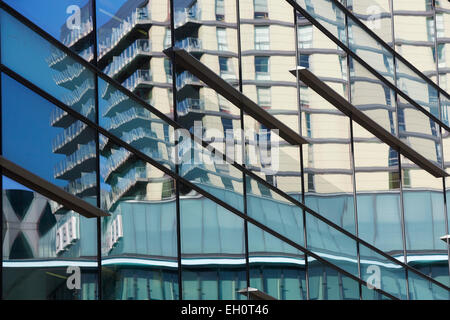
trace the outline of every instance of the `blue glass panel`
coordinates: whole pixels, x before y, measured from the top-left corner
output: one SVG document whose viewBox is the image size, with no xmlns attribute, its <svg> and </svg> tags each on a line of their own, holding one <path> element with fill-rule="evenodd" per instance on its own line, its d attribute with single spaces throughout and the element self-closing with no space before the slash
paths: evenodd
<svg viewBox="0 0 450 320">
<path fill-rule="evenodd" d="M 6 0 L 5 2 L 45 31 L 68 47 L 88 61 L 93 59 L 93 33 L 92 0 L 46 0 L 38 1 L 16 0 Z"/>
<path fill-rule="evenodd" d="M 2 112 L 3 156 L 35 174 L 64 189 L 68 192 L 95 204 L 97 191 L 96 180 L 95 132 L 84 123 L 78 121 L 49 102 L 4 74 L 2 74 Z M 54 114 L 63 114 L 64 122 L 54 121 Z M 17 117 L 18 114 L 26 116 Z"/>
<path fill-rule="evenodd" d="M 111 216 L 102 219 L 102 240 L 103 294 L 106 299 L 158 300 L 163 299 L 169 300 L 178 298 L 177 228 L 176 223 L 175 185 L 173 179 L 166 175 L 161 171 L 138 159 L 125 149 L 119 147 L 111 142 L 105 136 L 100 135 L 100 143 L 101 201 L 102 207 L 110 212 Z"/>
<path fill-rule="evenodd" d="M 94 76 L 86 67 L 69 57 L 62 51 L 52 45 L 30 29 L 2 10 L 0 13 L 1 21 L 1 59 L 2 63 L 17 73 L 67 105 L 71 108 L 87 117 L 91 120 L 95 120 Z M 61 112 L 54 115 L 54 122 L 64 121 L 65 113 Z"/>
<path fill-rule="evenodd" d="M 253 225 L 248 223 L 248 237 L 250 272 L 250 286 L 259 290 L 279 300 L 306 300 L 306 280 L 305 257 L 303 253 L 277 238 Z"/>
<path fill-rule="evenodd" d="M 244 221 L 240 218 L 207 198 L 200 197 L 193 195 L 185 195 L 180 198 L 182 263 L 183 299 L 203 300 L 226 299 L 236 300 L 247 298 L 236 291 L 246 288 L 245 269 Z"/>
<path fill-rule="evenodd" d="M 97 272 L 96 219 L 87 219 L 38 193 L 6 177 L 2 177 L 3 217 L 4 224 L 3 229 L 4 240 L 3 244 L 3 299 L 8 300 L 92 300 L 97 298 Z M 58 213 L 53 209 L 58 208 Z"/>
<path fill-rule="evenodd" d="M 309 286 L 310 300 L 359 300 L 359 283 L 356 281 L 342 274 L 337 271 L 313 258 L 308 256 L 308 268 Z"/>
</svg>

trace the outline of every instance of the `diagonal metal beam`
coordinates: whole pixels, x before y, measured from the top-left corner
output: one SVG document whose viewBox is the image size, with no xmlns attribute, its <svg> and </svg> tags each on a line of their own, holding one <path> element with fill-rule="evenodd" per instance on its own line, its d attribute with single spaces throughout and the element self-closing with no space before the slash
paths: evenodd
<svg viewBox="0 0 450 320">
<path fill-rule="evenodd" d="M 43 195 L 88 218 L 93 218 L 109 216 L 110 214 L 67 192 L 53 184 L 45 180 L 1 156 L 0 157 L 0 167 L 2 167 L 2 173 L 6 176 L 20 183 L 25 186 L 38 192 Z"/>
<path fill-rule="evenodd" d="M 379 139 L 393 148 L 422 168 L 431 174 L 436 177 L 444 177 L 449 176 L 444 170 L 423 156 L 399 139 L 394 136 L 373 120 L 349 102 L 307 69 L 303 67 L 296 67 L 298 68 L 290 71 L 290 72 L 305 84 L 316 92 L 343 113 L 348 116 Z"/>
<path fill-rule="evenodd" d="M 290 144 L 295 145 L 307 144 L 309 142 L 283 123 L 271 115 L 257 104 L 240 92 L 193 56 L 183 49 L 173 48 L 169 48 L 163 51 L 168 57 L 172 59 L 174 64 L 182 66 L 183 68 L 187 70 L 239 108 L 269 129 L 279 129 L 279 136 L 284 139 Z"/>
</svg>

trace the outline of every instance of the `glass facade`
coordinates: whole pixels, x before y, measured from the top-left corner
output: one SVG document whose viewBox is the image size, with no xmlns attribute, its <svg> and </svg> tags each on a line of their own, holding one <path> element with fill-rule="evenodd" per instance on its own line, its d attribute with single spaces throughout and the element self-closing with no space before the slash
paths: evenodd
<svg viewBox="0 0 450 320">
<path fill-rule="evenodd" d="M 250 287 L 279 300 L 319 300 L 450 299 L 449 244 L 440 239 L 449 233 L 449 178 L 435 175 L 418 162 L 340 110 L 289 71 L 300 67 L 308 69 L 333 91 L 381 128 L 395 143 L 402 141 L 430 166 L 449 173 L 449 109 L 450 5 L 447 1 L 428 1 L 358 0 L 108 0 L 48 1 L 0 0 L 1 156 L 80 200 L 110 213 L 108 217 L 90 219 L 4 172 L 1 181 L 1 298 L 19 300 L 247 300 L 241 291 Z M 176 50 L 188 53 L 224 82 L 221 88 L 209 77 L 197 77 L 191 67 L 170 53 Z M 267 126 L 273 121 L 279 121 L 307 142 L 300 145 L 288 142 L 276 128 Z M 258 105 L 258 110 L 245 109 L 246 99 Z M 237 99 L 226 98 L 223 90 L 241 95 Z"/>
</svg>

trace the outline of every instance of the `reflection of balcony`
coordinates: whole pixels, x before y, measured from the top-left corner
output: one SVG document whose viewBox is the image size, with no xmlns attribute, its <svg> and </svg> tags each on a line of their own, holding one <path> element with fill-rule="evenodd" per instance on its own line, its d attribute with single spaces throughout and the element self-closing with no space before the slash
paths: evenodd
<svg viewBox="0 0 450 320">
<path fill-rule="evenodd" d="M 152 74 L 151 70 L 146 69 L 142 69 L 135 72 L 121 84 L 128 89 L 128 90 L 133 91 L 140 86 L 143 85 L 151 86 L 152 78 Z"/>
<path fill-rule="evenodd" d="M 105 149 L 103 148 L 105 148 L 109 141 L 110 140 L 106 137 L 102 135 L 99 135 L 99 150 L 101 151 Z"/>
<path fill-rule="evenodd" d="M 70 57 L 68 62 L 64 62 L 67 58 L 67 54 L 60 50 L 55 48 L 52 49 L 52 54 L 48 57 L 46 59 L 47 64 L 48 62 L 49 67 L 58 70 L 62 71 L 65 70 L 67 64 L 69 63 L 73 63 L 73 59 L 71 58 Z M 93 46 L 91 46 L 79 52 L 80 56 L 87 61 L 91 61 L 93 58 Z"/>
<path fill-rule="evenodd" d="M 124 177 L 118 177 L 117 182 L 111 189 L 111 192 L 107 195 L 109 196 L 104 198 L 106 208 L 108 209 L 117 201 L 121 198 L 139 182 L 143 182 L 147 181 L 147 172 L 146 167 L 133 167 Z"/>
<path fill-rule="evenodd" d="M 71 182 L 66 186 L 64 188 L 67 192 L 80 197 L 91 195 L 95 193 L 96 187 L 96 173 L 94 172 L 82 172 L 81 177 Z"/>
<path fill-rule="evenodd" d="M 86 172 L 91 170 L 95 165 L 96 153 L 95 142 L 91 140 L 88 144 L 79 146 L 79 149 L 72 154 L 68 156 L 54 168 L 54 177 L 59 179 L 63 179 L 67 180 L 76 178 L 80 172 Z"/>
<path fill-rule="evenodd" d="M 108 105 L 103 113 L 103 116 L 108 117 L 112 115 L 116 112 L 122 112 L 128 109 L 134 105 L 134 102 L 130 100 L 130 98 L 120 91 L 115 89 L 108 84 L 108 87 L 114 89 L 114 92 L 110 94 L 108 101 Z"/>
<path fill-rule="evenodd" d="M 138 39 L 121 53 L 119 56 L 114 56 L 112 62 L 104 69 L 104 73 L 111 77 L 117 76 L 122 70 L 133 62 L 137 57 L 142 55 L 149 54 L 151 50 L 149 40 L 145 39 Z"/>
<path fill-rule="evenodd" d="M 187 71 L 185 71 L 176 76 L 176 84 L 178 88 L 179 89 L 180 89 L 187 85 L 192 85 L 201 86 L 202 84 L 202 82 L 196 77 Z"/>
<path fill-rule="evenodd" d="M 133 11 L 131 15 L 124 19 L 117 28 L 113 28 L 109 36 L 105 39 L 100 40 L 99 45 L 99 59 L 103 58 L 103 57 L 109 53 L 118 46 L 125 37 L 132 32 L 134 28 L 139 25 L 143 25 L 144 28 L 151 23 L 151 19 L 150 14 L 146 6 L 141 8 L 137 8 Z"/>
<path fill-rule="evenodd" d="M 120 149 L 115 151 L 109 156 L 107 158 L 105 165 L 101 166 L 101 175 L 103 178 L 106 183 L 111 173 L 119 168 L 130 159 L 133 155 L 133 154 L 125 149 Z"/>
<path fill-rule="evenodd" d="M 74 90 L 69 94 L 63 97 L 63 102 L 69 106 L 70 106 L 75 109 L 80 103 L 83 105 L 91 96 L 90 94 L 86 94 L 91 90 L 94 90 L 94 82 L 92 77 L 88 77 L 80 86 L 76 86 L 76 89 Z M 80 110 L 81 108 L 82 106 L 80 106 Z"/>
<path fill-rule="evenodd" d="M 189 52 L 198 52 L 202 50 L 202 43 L 201 39 L 192 37 L 188 37 L 175 43 L 175 47 L 183 49 Z"/>
<path fill-rule="evenodd" d="M 56 84 L 60 86 L 64 87 L 68 89 L 74 89 L 72 88 L 85 78 L 82 76 L 83 72 L 87 70 L 84 66 L 78 63 L 76 63 L 71 65 L 67 65 L 67 69 L 63 71 L 56 74 L 54 74 L 53 78 Z"/>
<path fill-rule="evenodd" d="M 179 116 L 185 116 L 189 114 L 190 113 L 199 113 L 204 114 L 205 110 L 205 104 L 203 100 L 199 99 L 187 98 L 177 104 L 177 111 Z"/>
<path fill-rule="evenodd" d="M 81 24 L 79 28 L 75 28 L 71 30 L 69 34 L 62 40 L 63 44 L 68 47 L 72 47 L 74 45 L 80 40 L 86 37 L 92 32 L 94 28 L 93 26 L 92 17 L 89 17 L 89 20 L 82 23 Z"/>
<path fill-rule="evenodd" d="M 115 171 L 119 170 L 124 164 L 128 164 L 130 160 L 134 155 L 134 154 L 124 149 L 117 150 L 108 157 L 105 166 L 102 167 L 103 169 L 101 173 L 104 180 L 106 183 L 112 177 L 111 174 Z M 161 159 L 159 152 L 155 148 L 147 147 L 140 151 L 152 158 L 156 160 L 157 159 Z"/>
<path fill-rule="evenodd" d="M 85 123 L 77 121 L 68 127 L 61 133 L 56 136 L 52 143 L 52 149 L 53 153 L 69 154 L 75 151 L 74 149 L 76 148 L 78 144 L 85 144 L 92 140 L 93 138 L 91 131 L 90 131 Z"/>
<path fill-rule="evenodd" d="M 178 28 L 182 26 L 186 25 L 190 23 L 198 23 L 201 19 L 201 10 L 197 8 L 193 9 L 194 8 L 186 8 L 182 11 L 175 12 L 175 28 Z"/>
<path fill-rule="evenodd" d="M 157 136 L 155 132 L 147 128 L 141 128 L 135 128 L 128 132 L 124 132 L 121 137 L 122 140 L 140 150 L 148 146 L 148 143 L 156 142 L 154 141 L 158 140 Z"/>
<path fill-rule="evenodd" d="M 54 127 L 61 127 L 66 128 L 74 122 L 74 118 L 67 113 L 67 112 L 62 109 L 55 107 L 51 114 L 50 125 Z M 90 119 L 93 119 L 93 114 L 95 111 L 94 99 L 90 97 L 87 102 L 81 106 L 81 110 L 78 108 L 73 108 L 78 112 Z"/>
<path fill-rule="evenodd" d="M 114 117 L 105 119 L 105 123 L 104 127 L 112 133 L 119 130 L 122 131 L 128 131 L 134 128 L 140 127 L 149 126 L 151 118 L 151 113 L 149 110 L 142 108 L 136 108 L 134 107 L 122 113 L 117 113 Z"/>
</svg>

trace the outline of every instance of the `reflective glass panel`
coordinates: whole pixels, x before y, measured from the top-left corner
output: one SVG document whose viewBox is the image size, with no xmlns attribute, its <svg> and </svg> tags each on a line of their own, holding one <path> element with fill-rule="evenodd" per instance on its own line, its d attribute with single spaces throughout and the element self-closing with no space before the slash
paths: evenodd
<svg viewBox="0 0 450 320">
<path fill-rule="evenodd" d="M 408 278 L 409 288 L 410 300 L 450 300 L 450 291 L 439 286 L 433 283 L 431 283 L 423 279 L 413 272 L 408 272 Z"/>
<path fill-rule="evenodd" d="M 351 100 L 352 104 L 373 120 L 387 131 L 393 135 L 397 135 L 397 116 L 394 91 L 389 88 L 386 84 L 373 75 L 364 67 L 354 59 L 350 57 L 350 72 Z"/>
<path fill-rule="evenodd" d="M 3 64 L 67 105 L 71 108 L 87 117 L 91 120 L 95 120 L 94 95 L 94 77 L 91 71 L 42 38 L 30 29 L 2 10 L 0 11 L 1 21 L 1 60 Z M 58 114 L 55 120 L 59 120 L 62 115 Z"/>
<path fill-rule="evenodd" d="M 44 179 L 62 188 L 68 192 L 95 204 L 97 191 L 96 180 L 96 163 L 95 134 L 93 130 L 84 123 L 73 118 L 63 111 L 6 75 L 2 73 L 2 112 L 3 156 Z"/>
<path fill-rule="evenodd" d="M 174 180 L 156 168 L 138 159 L 128 151 L 112 143 L 105 137 L 100 135 L 100 147 L 101 193 L 102 207 L 110 212 L 111 216 L 102 219 L 102 259 L 103 295 L 105 299 L 122 300 L 171 300 L 178 299 L 178 277 L 175 187 Z"/>
<path fill-rule="evenodd" d="M 310 300 L 359 300 L 359 283 L 353 279 L 346 276 L 334 269 L 313 258 L 308 256 L 308 268 L 309 286 Z"/>
<path fill-rule="evenodd" d="M 438 93 L 436 89 L 422 78 L 414 72 L 405 64 L 397 59 L 396 61 L 397 71 L 397 86 L 405 93 L 417 103 L 421 106 L 427 111 L 436 117 L 440 118 L 438 97 Z"/>
<path fill-rule="evenodd" d="M 371 30 L 377 34 L 380 38 L 392 46 L 392 19 L 390 5 L 391 0 L 362 1 L 346 0 L 348 9 L 352 11 L 355 16 L 362 22 Z"/>
<path fill-rule="evenodd" d="M 234 300 L 247 299 L 236 291 L 246 288 L 246 275 L 244 235 L 244 221 L 240 218 L 207 198 L 188 195 L 183 195 L 180 200 L 181 228 L 181 247 L 183 290 L 183 300 Z"/>
<path fill-rule="evenodd" d="M 247 176 L 247 181 L 246 185 L 247 189 L 247 214 L 254 219 L 276 231 L 293 241 L 304 246 L 303 219 L 302 209 L 256 180 Z"/>
<path fill-rule="evenodd" d="M 336 5 L 333 0 L 296 0 L 297 4 L 301 6 L 304 10 L 314 18 L 330 32 L 338 39 L 345 44 L 347 43 L 346 39 L 345 20 L 345 13 L 340 9 Z"/>
<path fill-rule="evenodd" d="M 399 157 L 398 153 L 389 146 L 380 141 L 366 130 L 353 121 L 354 153 L 356 177 L 355 175 L 358 222 L 358 232 L 360 238 L 391 255 L 398 257 L 403 255 L 402 228 L 402 215 L 400 199 L 400 184 Z"/>
<path fill-rule="evenodd" d="M 389 82 L 394 83 L 394 74 L 393 55 L 383 45 L 373 38 L 354 21 L 353 18 L 348 17 L 348 26 L 349 48 L 379 73 L 385 77 Z"/>
<path fill-rule="evenodd" d="M 440 266 L 448 261 L 447 248 L 446 243 L 440 239 L 446 232 L 446 224 L 443 188 L 443 179 L 434 177 L 403 157 L 401 158 L 402 170 L 402 174 L 404 175 L 403 196 L 405 223 L 407 258 L 407 262 L 413 267 L 417 265 L 425 271 L 427 267 L 431 268 L 426 272 L 429 275 L 439 276 L 439 272 L 432 272 L 434 268 L 440 269 Z M 448 278 L 435 277 L 448 286 Z"/>
<path fill-rule="evenodd" d="M 3 231 L 3 267 L 2 271 L 3 279 L 3 299 L 10 300 L 92 300 L 97 299 L 98 292 L 97 282 L 98 266 L 97 262 L 96 219 L 88 219 L 69 209 L 6 177 L 2 177 Z"/>
<path fill-rule="evenodd" d="M 418 0 L 413 3 L 406 0 L 397 0 L 393 2 L 395 45 L 395 50 L 405 58 L 419 70 L 436 83 L 437 79 L 435 40 L 436 36 L 435 31 L 435 22 L 431 0 Z"/>
<path fill-rule="evenodd" d="M 399 138 L 417 152 L 438 166 L 442 166 L 442 157 L 440 135 L 438 124 L 406 101 L 406 100 L 399 96 L 398 103 L 398 126 Z"/>
<path fill-rule="evenodd" d="M 88 61 L 92 60 L 94 56 L 93 43 L 94 38 L 93 33 L 92 0 L 45 0 L 39 1 L 17 0 L 6 0 L 5 2 L 45 31 Z"/>
<path fill-rule="evenodd" d="M 306 300 L 307 296 L 306 291 L 306 270 L 305 255 L 300 251 L 268 233 L 249 223 L 248 226 L 248 236 L 250 272 L 250 286 L 259 290 L 279 300 Z"/>
</svg>

